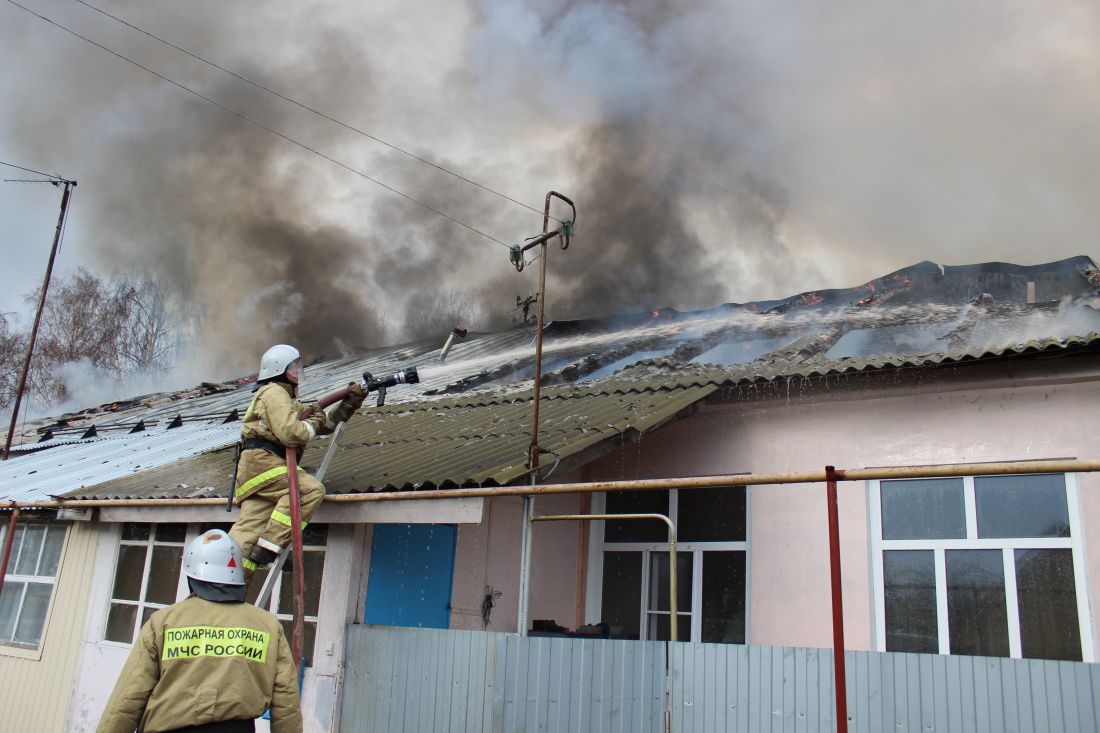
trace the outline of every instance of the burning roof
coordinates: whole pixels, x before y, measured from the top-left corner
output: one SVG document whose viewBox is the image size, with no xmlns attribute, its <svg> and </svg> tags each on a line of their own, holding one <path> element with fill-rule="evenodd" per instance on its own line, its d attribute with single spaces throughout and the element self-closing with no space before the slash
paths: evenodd
<svg viewBox="0 0 1100 733">
<path fill-rule="evenodd" d="M 632 315 L 552 322 L 545 329 L 543 383 L 597 390 L 606 379 L 638 384 L 674 373 L 724 375 L 723 380 L 754 379 L 920 365 L 927 367 L 992 356 L 1079 346 L 1080 338 L 1100 331 L 1100 273 L 1090 258 L 1080 257 L 1030 268 L 1000 262 L 949 268 L 925 261 L 851 288 L 804 292 L 782 300 L 727 304 L 704 311 L 686 313 L 661 307 Z M 303 399 L 314 399 L 359 378 L 363 371 L 386 375 L 412 365 L 419 368 L 422 383 L 394 388 L 388 398 L 394 409 L 447 404 L 447 409 L 524 401 L 533 367 L 533 328 L 524 326 L 497 333 L 473 333 L 454 344 L 445 363 L 439 361 L 443 338 L 310 365 L 305 371 Z M 174 427 L 195 424 L 213 426 L 237 421 L 251 398 L 252 376 L 224 384 L 208 384 L 180 393 L 151 395 L 37 423 L 14 448 L 12 467 L 25 461 L 20 454 L 64 452 L 91 440 L 135 441 L 144 429 L 168 436 Z M 111 479 L 151 466 L 147 455 L 141 467 L 120 461 Z M 640 362 L 660 365 L 659 372 L 631 366 Z M 214 431 L 229 445 L 233 430 Z"/>
</svg>

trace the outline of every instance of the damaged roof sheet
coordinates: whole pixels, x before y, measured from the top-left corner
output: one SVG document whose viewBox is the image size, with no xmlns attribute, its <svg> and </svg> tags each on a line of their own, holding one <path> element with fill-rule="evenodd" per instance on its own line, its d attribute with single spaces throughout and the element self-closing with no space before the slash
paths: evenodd
<svg viewBox="0 0 1100 733">
<path fill-rule="evenodd" d="M 526 474 L 525 462 L 531 435 L 532 392 L 506 397 L 487 395 L 370 409 L 348 422 L 324 482 L 329 493 L 339 494 L 377 490 L 470 485 L 504 485 Z M 715 384 L 643 388 L 631 383 L 623 390 L 613 383 L 600 386 L 545 389 L 540 411 L 540 446 L 551 452 L 542 460 L 545 467 L 607 440 L 652 429 L 716 390 Z M 232 469 L 232 451 L 227 448 L 156 470 L 116 479 L 90 489 L 73 492 L 67 498 L 152 498 L 226 495 Z M 330 443 L 325 439 L 312 446 L 303 459 L 303 467 L 315 471 Z"/>
</svg>

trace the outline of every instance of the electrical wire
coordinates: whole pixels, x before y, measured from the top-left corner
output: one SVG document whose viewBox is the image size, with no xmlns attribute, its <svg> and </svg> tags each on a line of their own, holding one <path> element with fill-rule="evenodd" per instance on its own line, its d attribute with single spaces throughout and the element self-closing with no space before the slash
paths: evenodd
<svg viewBox="0 0 1100 733">
<path fill-rule="evenodd" d="M 272 95 L 348 130 L 365 137 L 413 159 L 430 166 L 444 173 L 538 214 L 543 214 L 543 211 L 431 161 L 329 115 L 309 105 L 298 101 L 275 90 L 205 58 L 127 21 L 84 0 L 74 0 L 78 3 L 148 37 L 172 48 L 196 60 L 208 65 Z M 551 216 L 556 221 L 561 221 Z"/>
<path fill-rule="evenodd" d="M 145 71 L 170 84 L 199 98 L 290 143 L 327 160 L 332 163 L 440 216 L 504 247 L 511 247 L 501 240 L 375 178 L 344 163 L 263 123 L 223 104 L 103 45 L 53 20 L 30 9 L 15 0 L 5 0 L 10 4 L 120 59 Z"/>
<path fill-rule="evenodd" d="M 0 161 L 0 165 L 2 165 L 21 170 L 38 175 L 46 176 L 48 178 L 63 182 L 76 183 L 63 178 L 56 174 L 52 174 L 39 171 L 25 167 L 16 165 L 5 161 Z"/>
</svg>

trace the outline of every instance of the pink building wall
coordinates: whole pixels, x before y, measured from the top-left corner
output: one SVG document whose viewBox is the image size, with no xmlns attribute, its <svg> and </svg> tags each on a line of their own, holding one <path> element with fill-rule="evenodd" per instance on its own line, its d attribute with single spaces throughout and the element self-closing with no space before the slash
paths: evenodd
<svg viewBox="0 0 1100 733">
<path fill-rule="evenodd" d="M 734 473 L 814 470 L 831 463 L 839 468 L 1070 458 L 1100 459 L 1100 429 L 1096 414 L 1100 401 L 1100 375 L 1064 359 L 1042 363 L 928 371 L 885 378 L 889 388 L 866 388 L 867 378 L 838 379 L 831 387 L 798 391 L 788 396 L 784 387 L 744 392 L 738 402 L 703 405 L 696 413 L 666 425 L 584 467 L 583 480 L 606 480 Z M 825 647 L 832 645 L 825 485 L 751 486 L 749 494 L 749 644 Z M 478 607 L 484 591 L 483 576 L 503 592 L 490 629 L 514 632 L 519 562 L 519 501 L 505 509 L 495 499 L 490 531 L 484 523 L 460 528 L 454 604 Z M 861 481 L 839 483 L 846 641 L 851 649 L 873 649 L 872 607 L 867 485 Z M 578 528 L 571 524 L 537 527 L 532 570 L 531 618 L 552 618 L 569 627 L 577 599 Z M 1087 568 L 1100 568 L 1100 475 L 1086 474 L 1077 477 Z M 540 500 L 539 513 L 577 511 L 581 502 L 573 495 Z M 480 617 L 461 616 L 457 608 L 452 618 L 454 628 L 481 628 Z M 1090 600 L 1100 598 L 1100 577 L 1087 571 Z M 485 546 L 486 531 L 492 532 L 491 547 Z"/>
</svg>

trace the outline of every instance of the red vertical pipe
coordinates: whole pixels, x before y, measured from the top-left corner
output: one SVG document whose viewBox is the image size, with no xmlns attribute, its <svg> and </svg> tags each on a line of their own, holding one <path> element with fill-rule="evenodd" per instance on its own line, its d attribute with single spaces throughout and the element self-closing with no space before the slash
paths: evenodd
<svg viewBox="0 0 1100 733">
<path fill-rule="evenodd" d="M 7 533 L 3 547 L 2 558 L 0 558 L 0 594 L 2 594 L 4 582 L 9 562 L 10 554 L 19 513 L 19 508 L 13 500 L 12 505 L 12 512 Z"/>
<path fill-rule="evenodd" d="M 300 673 L 302 668 L 304 633 L 304 567 L 301 511 L 297 475 L 297 455 L 295 449 L 287 447 L 286 456 L 288 475 L 293 557 L 294 603 L 295 611 L 292 638 L 292 655 Z"/>
<path fill-rule="evenodd" d="M 832 608 L 833 641 L 834 663 L 834 684 L 836 699 L 837 733 L 848 733 L 848 721 L 846 701 L 845 646 L 843 624 L 843 608 L 841 578 L 841 561 L 839 539 L 839 524 L 837 494 L 837 479 L 839 475 L 834 466 L 826 466 L 830 567 Z"/>
</svg>

